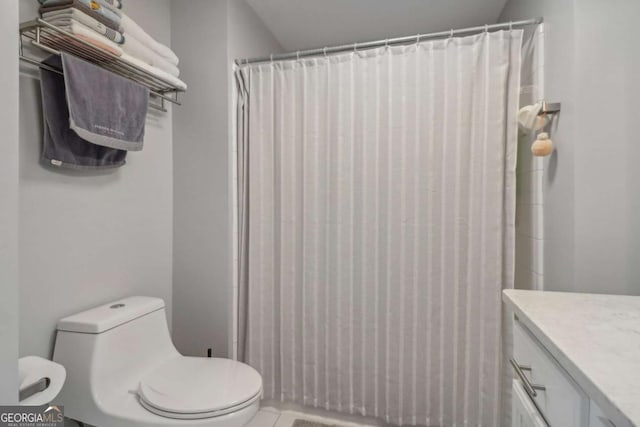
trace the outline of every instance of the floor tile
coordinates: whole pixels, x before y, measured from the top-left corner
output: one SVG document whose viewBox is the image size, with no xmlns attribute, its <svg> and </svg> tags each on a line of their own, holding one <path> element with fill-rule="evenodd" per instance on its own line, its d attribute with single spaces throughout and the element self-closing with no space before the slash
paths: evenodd
<svg viewBox="0 0 640 427">
<path fill-rule="evenodd" d="M 260 409 L 256 414 L 252 420 L 245 427 L 274 427 L 278 420 L 279 414 L 268 410 Z"/>
<path fill-rule="evenodd" d="M 262 411 L 270 412 L 275 414 L 280 415 L 281 411 L 281 410 L 271 406 L 261 406 L 260 409 Z"/>
<path fill-rule="evenodd" d="M 367 424 L 344 420 L 344 419 L 337 418 L 315 414 L 296 411 L 284 410 L 283 409 L 277 422 L 274 427 L 291 427 L 296 419 L 301 419 L 308 420 L 330 425 L 338 425 L 342 427 L 361 427 L 368 426 Z"/>
</svg>

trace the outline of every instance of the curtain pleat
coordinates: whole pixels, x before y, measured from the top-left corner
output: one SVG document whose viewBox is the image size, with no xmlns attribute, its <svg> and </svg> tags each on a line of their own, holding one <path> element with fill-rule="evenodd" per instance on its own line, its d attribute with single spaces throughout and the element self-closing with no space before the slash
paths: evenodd
<svg viewBox="0 0 640 427">
<path fill-rule="evenodd" d="M 438 426 L 499 426 L 503 421 L 503 315 L 500 300 L 501 289 L 513 286 L 513 242 L 515 183 L 516 114 L 519 89 L 521 32 L 515 30 L 299 60 L 242 66 L 238 72 L 242 140 L 239 199 L 246 221 L 240 221 L 241 356 L 263 374 L 265 398 L 379 418 L 391 424 Z"/>
</svg>

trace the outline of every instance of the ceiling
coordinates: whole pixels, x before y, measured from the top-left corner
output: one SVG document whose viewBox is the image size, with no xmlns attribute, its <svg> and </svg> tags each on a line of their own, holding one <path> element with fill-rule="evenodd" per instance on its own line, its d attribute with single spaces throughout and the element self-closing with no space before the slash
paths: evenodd
<svg viewBox="0 0 640 427">
<path fill-rule="evenodd" d="M 291 51 L 382 39 L 424 33 L 495 23 L 507 0 L 246 0 L 256 12 L 286 51 Z"/>
</svg>

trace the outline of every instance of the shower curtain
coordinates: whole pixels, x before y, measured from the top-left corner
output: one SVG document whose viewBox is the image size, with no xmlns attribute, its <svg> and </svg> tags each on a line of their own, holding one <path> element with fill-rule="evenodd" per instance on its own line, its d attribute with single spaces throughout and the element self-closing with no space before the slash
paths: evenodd
<svg viewBox="0 0 640 427">
<path fill-rule="evenodd" d="M 334 55 L 241 66 L 236 71 L 238 95 L 237 125 L 239 228 L 239 356 L 263 374 L 265 398 L 379 418 L 389 423 L 434 426 L 500 426 L 503 422 L 504 380 L 502 331 L 506 324 L 501 307 L 501 290 L 513 285 L 516 145 L 522 30 L 512 30 Z"/>
</svg>

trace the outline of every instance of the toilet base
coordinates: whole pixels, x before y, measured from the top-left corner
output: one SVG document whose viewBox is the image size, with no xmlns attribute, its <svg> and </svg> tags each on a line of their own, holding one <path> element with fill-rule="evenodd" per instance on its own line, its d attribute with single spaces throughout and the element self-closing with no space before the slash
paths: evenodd
<svg viewBox="0 0 640 427">
<path fill-rule="evenodd" d="M 259 400 L 235 412 L 211 418 L 188 420 L 181 420 L 163 417 L 152 413 L 143 408 L 137 400 L 136 396 L 129 394 L 123 406 L 107 405 L 99 410 L 95 408 L 89 411 L 71 407 L 67 410 L 68 404 L 65 408 L 65 415 L 81 424 L 81 427 L 95 426 L 100 427 L 243 427 L 253 418 L 259 409 Z"/>
</svg>

